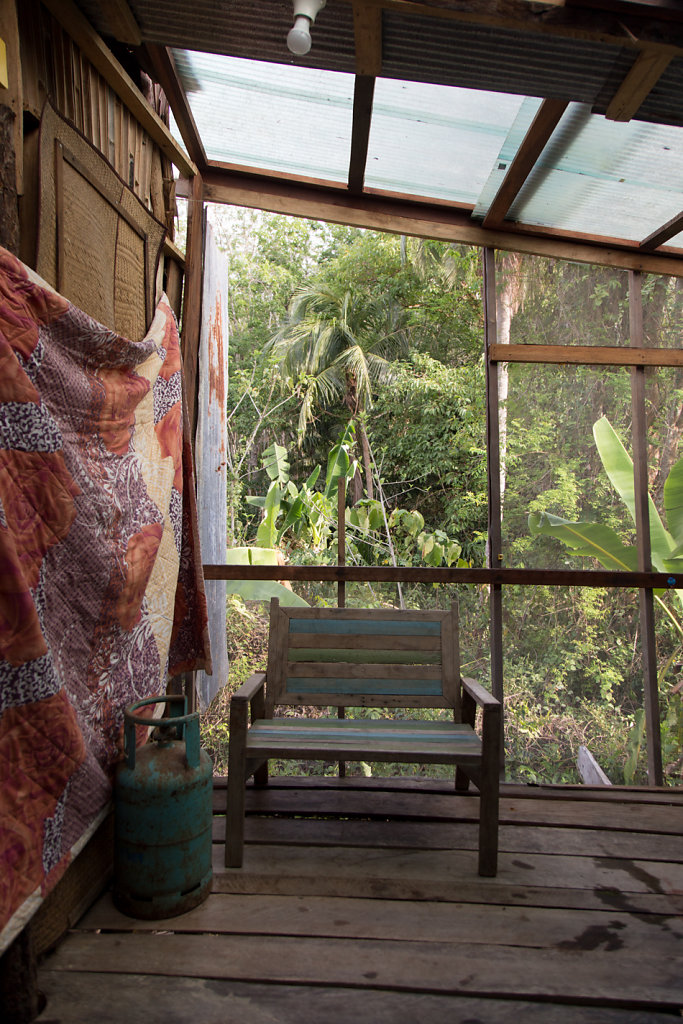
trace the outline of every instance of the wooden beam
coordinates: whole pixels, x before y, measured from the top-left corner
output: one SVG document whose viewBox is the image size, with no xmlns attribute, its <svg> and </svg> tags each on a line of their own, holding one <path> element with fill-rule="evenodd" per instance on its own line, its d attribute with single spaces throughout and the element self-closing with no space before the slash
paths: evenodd
<svg viewBox="0 0 683 1024">
<path fill-rule="evenodd" d="M 548 11 L 540 18 L 533 3 L 498 2 L 493 4 L 490 0 L 468 0 L 456 6 L 450 3 L 441 5 L 417 0 L 368 0 L 368 5 L 407 15 L 448 20 L 533 34 L 541 37 L 550 36 L 609 44 L 636 49 L 645 46 L 665 50 L 674 46 L 676 54 L 683 54 L 683 33 L 681 29 L 679 11 L 662 8 L 659 12 L 629 9 L 628 28 L 611 12 L 597 9 L 591 0 L 586 0 L 586 5 L 574 3 L 549 4 L 557 9 Z"/>
<path fill-rule="evenodd" d="M 539 570 L 496 568 L 439 568 L 336 566 L 256 566 L 225 564 L 204 564 L 203 568 L 205 579 L 237 579 L 294 581 L 396 583 L 464 583 L 482 585 L 496 585 L 613 587 L 623 589 L 646 588 L 683 589 L 683 573 L 675 574 L 652 572 L 618 572 L 607 570 Z"/>
<path fill-rule="evenodd" d="M 147 102 L 141 92 L 98 34 L 71 0 L 42 0 L 45 6 L 61 24 L 87 58 L 99 72 L 152 139 L 185 176 L 192 177 L 197 173 L 197 166 L 189 159 L 168 128 Z"/>
<path fill-rule="evenodd" d="M 382 69 L 382 12 L 380 7 L 357 0 L 353 0 L 354 43 L 355 47 L 355 67 L 356 75 L 374 77 L 380 76 Z"/>
<path fill-rule="evenodd" d="M 208 162 L 206 153 L 185 91 L 179 76 L 171 50 L 166 47 L 154 44 L 147 44 L 144 48 L 157 81 L 165 93 L 189 155 L 201 171 L 205 169 Z"/>
<path fill-rule="evenodd" d="M 197 386 L 198 360 L 201 320 L 201 308 L 203 277 L 203 258 L 205 230 L 203 181 L 200 175 L 196 175 L 192 182 L 192 191 L 188 203 L 186 270 L 183 304 L 182 329 L 182 354 L 188 413 L 190 422 L 190 434 L 193 446 L 197 419 Z"/>
<path fill-rule="evenodd" d="M 352 196 L 346 189 L 322 188 L 317 189 L 265 177 L 232 174 L 210 167 L 204 174 L 205 200 L 230 204 L 400 234 L 450 241 L 578 262 L 683 277 L 683 256 L 680 252 L 648 254 L 632 249 L 601 246 L 597 244 L 534 235 L 531 230 L 518 231 L 514 225 L 503 231 L 489 230 L 474 222 L 468 212 L 450 207 L 394 200 L 367 194 Z M 189 195 L 189 183 L 181 179 L 177 185 L 177 196 Z"/>
<path fill-rule="evenodd" d="M 540 156 L 568 105 L 567 101 L 544 99 L 520 146 L 518 151 L 508 168 L 502 183 L 482 221 L 485 228 L 497 228 L 501 226 L 507 213 Z"/>
<path fill-rule="evenodd" d="M 640 52 L 630 70 L 612 99 L 606 111 L 606 118 L 614 121 L 627 122 L 634 116 L 671 61 L 674 53 L 646 48 Z"/>
<path fill-rule="evenodd" d="M 683 349 L 654 349 L 633 347 L 599 346 L 554 346 L 530 344 L 494 344 L 489 347 L 489 359 L 493 362 L 507 362 L 549 364 L 596 365 L 619 366 L 683 366 Z"/>
<path fill-rule="evenodd" d="M 651 252 L 683 230 L 683 211 L 669 221 L 650 235 L 640 243 L 639 248 L 641 252 Z"/>
<path fill-rule="evenodd" d="M 363 189 L 372 113 L 375 82 L 375 78 L 357 75 L 355 79 L 354 92 L 353 117 L 350 160 L 348 180 L 348 190 L 354 194 L 360 194 Z"/>
<path fill-rule="evenodd" d="M 119 41 L 133 47 L 139 47 L 142 42 L 142 36 L 139 26 L 127 0 L 109 0 L 104 4 L 100 4 L 100 16 L 104 17 L 113 37 Z"/>
</svg>

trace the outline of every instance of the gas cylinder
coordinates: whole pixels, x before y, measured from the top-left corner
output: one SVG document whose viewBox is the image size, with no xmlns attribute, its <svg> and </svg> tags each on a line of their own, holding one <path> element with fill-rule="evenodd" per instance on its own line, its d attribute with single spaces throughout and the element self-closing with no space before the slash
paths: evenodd
<svg viewBox="0 0 683 1024">
<path fill-rule="evenodd" d="M 130 916 L 151 919 L 173 916 L 192 909 L 209 895 L 212 878 L 212 764 L 206 752 L 200 748 L 198 713 L 188 714 L 184 696 L 171 695 L 143 700 L 130 705 L 124 713 L 124 759 L 117 768 L 114 792 L 115 821 L 114 900 L 119 909 Z M 168 717 L 156 720 L 134 714 L 142 706 L 159 703 L 169 704 Z M 136 726 L 153 726 L 151 742 L 136 748 Z"/>
</svg>

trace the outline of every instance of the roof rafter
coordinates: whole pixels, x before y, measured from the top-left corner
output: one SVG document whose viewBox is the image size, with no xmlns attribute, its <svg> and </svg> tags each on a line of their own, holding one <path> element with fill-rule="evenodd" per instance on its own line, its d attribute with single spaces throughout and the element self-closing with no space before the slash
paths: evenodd
<svg viewBox="0 0 683 1024">
<path fill-rule="evenodd" d="M 483 222 L 484 228 L 495 228 L 501 226 L 508 211 L 531 172 L 568 105 L 568 101 L 545 99 L 533 120 L 514 158 L 508 167 L 506 175 L 485 216 Z"/>
<path fill-rule="evenodd" d="M 147 44 L 144 48 L 148 56 L 158 82 L 165 93 L 189 155 L 201 170 L 207 166 L 208 160 L 186 93 L 179 76 L 173 55 L 169 48 L 154 44 Z"/>
<path fill-rule="evenodd" d="M 639 248 L 641 252 L 651 252 L 683 230 L 683 211 L 669 221 L 650 235 L 640 243 Z"/>
<path fill-rule="evenodd" d="M 633 117 L 664 72 L 674 56 L 674 51 L 669 53 L 647 47 L 640 52 L 631 68 L 607 107 L 605 116 L 610 120 L 626 122 Z"/>
<path fill-rule="evenodd" d="M 353 13 L 356 77 L 354 87 L 354 97 L 348 187 L 351 192 L 360 193 L 363 189 L 373 105 L 375 78 L 381 74 L 382 56 L 382 12 L 380 7 L 353 0 Z"/>
</svg>

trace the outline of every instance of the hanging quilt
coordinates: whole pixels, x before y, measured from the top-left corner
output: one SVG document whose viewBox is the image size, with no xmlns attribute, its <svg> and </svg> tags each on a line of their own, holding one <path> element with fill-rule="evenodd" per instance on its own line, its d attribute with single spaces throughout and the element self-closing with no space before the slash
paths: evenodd
<svg viewBox="0 0 683 1024">
<path fill-rule="evenodd" d="M 39 901 L 56 882 L 110 800 L 112 767 L 120 756 L 123 710 L 132 701 L 165 692 L 168 674 L 211 667 L 189 443 L 184 433 L 179 342 L 175 317 L 165 297 L 159 302 L 150 330 L 138 343 L 114 334 L 58 295 L 7 251 L 0 248 L 0 952 L 29 916 L 24 904 Z"/>
</svg>

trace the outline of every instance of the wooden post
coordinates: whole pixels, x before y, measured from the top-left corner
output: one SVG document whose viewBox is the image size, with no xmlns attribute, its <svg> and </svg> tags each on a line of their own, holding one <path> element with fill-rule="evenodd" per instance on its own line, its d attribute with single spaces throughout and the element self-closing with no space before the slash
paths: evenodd
<svg viewBox="0 0 683 1024">
<path fill-rule="evenodd" d="M 338 555 L 338 566 L 346 566 L 345 543 L 345 511 L 346 495 L 345 478 L 339 478 L 337 492 L 337 533 Z M 343 608 L 346 602 L 346 585 L 344 581 L 338 580 L 338 607 Z"/>
<path fill-rule="evenodd" d="M 495 252 L 490 247 L 483 250 L 484 307 L 485 323 L 487 434 L 488 500 L 488 527 L 487 558 L 488 568 L 499 568 L 502 563 L 502 541 L 500 485 L 500 450 L 498 400 L 498 366 L 490 361 L 490 348 L 497 341 Z M 503 704 L 502 588 L 501 584 L 492 584 L 489 594 L 491 673 L 491 685 L 493 696 Z M 504 770 L 503 713 L 500 719 L 500 748 L 501 770 Z"/>
<path fill-rule="evenodd" d="M 652 571 L 648 491 L 647 424 L 645 405 L 645 392 L 644 367 L 636 366 L 631 369 L 632 418 L 635 508 L 638 561 L 638 571 Z M 648 761 L 648 781 L 651 786 L 663 786 L 663 774 L 660 727 L 653 590 L 640 588 L 639 592 L 644 701 L 645 706 Z M 629 317 L 631 346 L 643 346 L 642 278 L 639 272 L 629 271 Z"/>
<path fill-rule="evenodd" d="M 338 566 L 345 566 L 346 562 L 345 543 L 345 518 L 346 496 L 346 480 L 342 477 L 338 478 L 337 496 L 337 528 Z M 346 583 L 342 580 L 338 580 L 338 607 L 342 608 L 346 607 Z M 339 777 L 345 777 L 345 762 L 338 761 Z M 338 719 L 342 719 L 346 716 L 344 706 L 338 706 L 337 711 Z"/>
<path fill-rule="evenodd" d="M 201 324 L 201 309 L 203 274 L 204 224 L 203 181 L 198 173 L 192 180 L 191 196 L 188 200 L 187 239 L 185 270 L 185 281 L 182 322 L 182 348 L 183 364 L 191 438 L 193 450 L 197 416 L 197 380 L 199 341 Z"/>
</svg>

